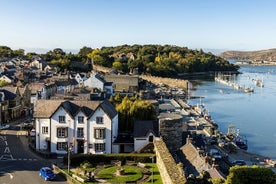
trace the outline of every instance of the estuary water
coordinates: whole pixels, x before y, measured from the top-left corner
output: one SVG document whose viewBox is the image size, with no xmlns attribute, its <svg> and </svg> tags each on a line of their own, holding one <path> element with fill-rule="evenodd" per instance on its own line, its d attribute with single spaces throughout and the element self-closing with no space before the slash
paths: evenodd
<svg viewBox="0 0 276 184">
<path fill-rule="evenodd" d="M 240 130 L 240 134 L 244 135 L 247 139 L 248 143 L 248 151 L 263 155 L 276 160 L 276 82 L 276 66 L 241 66 L 239 71 L 243 73 L 230 78 L 231 81 L 246 87 L 252 87 L 255 91 L 252 93 L 247 93 L 242 90 L 237 90 L 230 86 L 215 81 L 214 78 L 202 79 L 194 81 L 190 81 L 193 83 L 193 89 L 189 91 L 191 96 L 195 96 L 202 97 L 201 100 L 195 99 L 187 100 L 190 104 L 194 105 L 202 102 L 208 110 L 211 116 L 219 126 L 221 132 L 226 134 L 229 125 L 233 125 Z M 253 81 L 254 78 L 263 81 L 264 87 L 258 87 Z"/>
</svg>

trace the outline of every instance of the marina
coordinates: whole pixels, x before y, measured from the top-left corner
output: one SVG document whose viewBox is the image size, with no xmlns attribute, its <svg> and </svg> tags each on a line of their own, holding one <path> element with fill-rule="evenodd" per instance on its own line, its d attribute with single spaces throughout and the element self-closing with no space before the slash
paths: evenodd
<svg viewBox="0 0 276 184">
<path fill-rule="evenodd" d="M 212 117 L 218 125 L 219 131 L 227 134 L 229 125 L 233 125 L 242 131 L 242 134 L 246 136 L 247 139 L 248 151 L 261 155 L 267 156 L 272 159 L 276 159 L 275 155 L 276 151 L 276 142 L 274 141 L 276 124 L 273 120 L 274 114 L 276 95 L 276 66 L 242 66 L 240 70 L 243 73 L 236 77 L 235 81 L 241 85 L 253 84 L 252 79 L 256 78 L 256 76 L 263 79 L 266 87 L 254 87 L 254 93 L 245 93 L 241 90 L 236 90 L 231 86 L 218 82 L 211 78 L 198 81 L 194 87 L 191 91 L 191 96 L 200 96 L 204 99 L 204 103 Z M 198 104 L 198 99 L 189 99 L 189 104 Z"/>
</svg>

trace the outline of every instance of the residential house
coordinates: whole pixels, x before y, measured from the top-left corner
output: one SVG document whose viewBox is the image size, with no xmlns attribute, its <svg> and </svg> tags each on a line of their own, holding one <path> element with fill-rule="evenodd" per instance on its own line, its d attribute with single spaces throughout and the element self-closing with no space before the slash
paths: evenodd
<svg viewBox="0 0 276 184">
<path fill-rule="evenodd" d="M 89 78 L 88 78 L 83 82 L 84 86 L 90 87 L 92 88 L 96 88 L 103 91 L 106 91 L 107 98 L 109 98 L 109 97 L 114 95 L 113 88 L 113 82 L 106 82 L 104 78 L 103 78 L 98 74 L 96 72 L 92 71 L 92 72 Z"/>
<path fill-rule="evenodd" d="M 7 121 L 21 117 L 21 98 L 20 93 L 18 87 L 14 87 L 7 86 L 0 88 L 0 92 L 2 95 L 2 101 L 4 102 L 3 106 L 5 106 L 4 110 L 3 107 L 2 108 L 2 112 L 0 112 L 4 115 L 2 117 L 5 123 L 6 120 Z M 2 106 L 2 104 L 0 105 Z"/>
<path fill-rule="evenodd" d="M 74 90 L 74 89 L 78 87 L 78 82 L 74 79 L 70 79 L 66 80 L 61 80 L 55 81 L 55 83 L 57 87 L 57 93 L 60 94 L 65 94 L 69 93 Z"/>
<path fill-rule="evenodd" d="M 79 73 L 77 73 L 74 77 L 74 79 L 78 82 L 79 86 L 83 86 L 84 85 L 84 81 L 88 79 L 87 78 L 86 75 Z"/>
<path fill-rule="evenodd" d="M 29 84 L 29 87 L 31 91 L 31 103 L 34 104 L 35 104 L 38 99 L 49 99 L 50 97 L 55 95 L 57 90 L 55 83 L 45 83 L 47 84 L 40 82 L 36 82 Z"/>
<path fill-rule="evenodd" d="M 9 84 L 13 83 L 14 81 L 15 80 L 7 75 L 3 75 L 0 77 L 0 81 L 3 81 Z"/>
<path fill-rule="evenodd" d="M 107 82 L 111 82 L 113 83 L 114 91 L 117 92 L 134 93 L 135 93 L 139 91 L 139 80 L 138 76 L 120 75 L 116 75 L 110 74 L 112 75 L 105 75 L 105 79 Z"/>
<path fill-rule="evenodd" d="M 153 143 L 154 139 L 157 137 L 159 137 L 158 128 L 158 122 L 156 121 L 135 121 L 134 124 L 134 131 L 133 135 L 134 141 L 134 151 L 137 151 L 145 146 L 149 143 Z"/>
<path fill-rule="evenodd" d="M 18 87 L 21 98 L 21 104 L 22 108 L 21 113 L 22 116 L 27 116 L 32 114 L 32 112 L 33 108 L 32 110 L 33 105 L 31 103 L 31 88 L 30 90 L 29 85 L 25 85 L 24 87 Z"/>
<path fill-rule="evenodd" d="M 66 154 L 68 145 L 71 148 L 73 153 L 96 154 L 103 154 L 118 153 L 118 147 L 113 144 L 118 132 L 118 114 L 114 107 L 108 100 L 98 101 L 82 101 L 48 100 L 38 100 L 34 108 L 34 115 L 36 126 L 36 149 L 58 154 Z"/>
<path fill-rule="evenodd" d="M 45 67 L 49 64 L 47 62 L 41 59 L 40 59 L 36 58 L 38 59 L 33 60 L 30 64 L 31 67 L 35 67 L 42 71 L 44 71 Z"/>
</svg>

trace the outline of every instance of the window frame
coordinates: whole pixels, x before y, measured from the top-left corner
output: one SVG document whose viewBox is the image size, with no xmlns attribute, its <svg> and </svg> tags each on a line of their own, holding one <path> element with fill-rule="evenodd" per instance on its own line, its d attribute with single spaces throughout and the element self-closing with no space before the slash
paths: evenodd
<svg viewBox="0 0 276 184">
<path fill-rule="evenodd" d="M 59 123 L 66 123 L 66 121 L 65 116 L 58 116 L 59 120 Z"/>
<path fill-rule="evenodd" d="M 97 139 L 105 139 L 106 137 L 106 128 L 94 128 L 94 138 Z"/>
<path fill-rule="evenodd" d="M 84 124 L 84 116 L 78 116 L 78 123 L 83 124 Z M 80 122 L 80 120 L 81 120 L 81 121 Z"/>
<path fill-rule="evenodd" d="M 57 130 L 57 138 L 67 138 L 68 136 L 68 127 L 58 127 Z M 59 132 L 62 130 L 64 130 L 64 132 Z"/>
<path fill-rule="evenodd" d="M 48 134 L 49 132 L 49 127 L 47 126 L 42 126 L 42 128 L 41 133 L 44 134 Z"/>
<path fill-rule="evenodd" d="M 104 147 L 106 147 L 105 144 L 106 143 L 96 143 L 94 144 L 95 152 L 105 152 L 106 148 Z"/>
<path fill-rule="evenodd" d="M 68 143 L 66 142 L 57 142 L 56 150 L 61 151 L 66 151 L 67 149 Z"/>
<path fill-rule="evenodd" d="M 78 127 L 77 130 L 77 138 L 84 138 L 84 128 L 82 127 Z M 83 131 L 80 131 L 81 130 Z"/>
<path fill-rule="evenodd" d="M 101 116 L 97 116 L 96 119 L 96 123 L 99 124 L 104 124 L 103 117 Z"/>
</svg>

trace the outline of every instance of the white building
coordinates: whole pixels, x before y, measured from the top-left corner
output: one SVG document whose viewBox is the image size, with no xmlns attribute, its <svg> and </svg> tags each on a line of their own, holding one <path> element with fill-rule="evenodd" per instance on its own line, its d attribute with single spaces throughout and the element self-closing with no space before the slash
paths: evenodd
<svg viewBox="0 0 276 184">
<path fill-rule="evenodd" d="M 133 135 L 134 141 L 134 151 L 138 151 L 145 146 L 150 143 L 154 143 L 152 142 L 157 138 L 155 137 L 159 137 L 158 132 L 158 123 L 155 121 L 135 121 L 134 124 L 134 131 Z"/>
<path fill-rule="evenodd" d="M 53 100 L 38 100 L 34 108 L 34 116 L 36 124 L 36 150 L 44 150 L 51 153 L 62 154 L 66 154 L 67 146 L 70 145 L 73 153 L 96 154 L 101 154 L 118 153 L 118 146 L 112 145 L 118 133 L 118 116 L 117 112 L 113 106 L 108 100 L 100 101 L 75 101 Z"/>
</svg>

